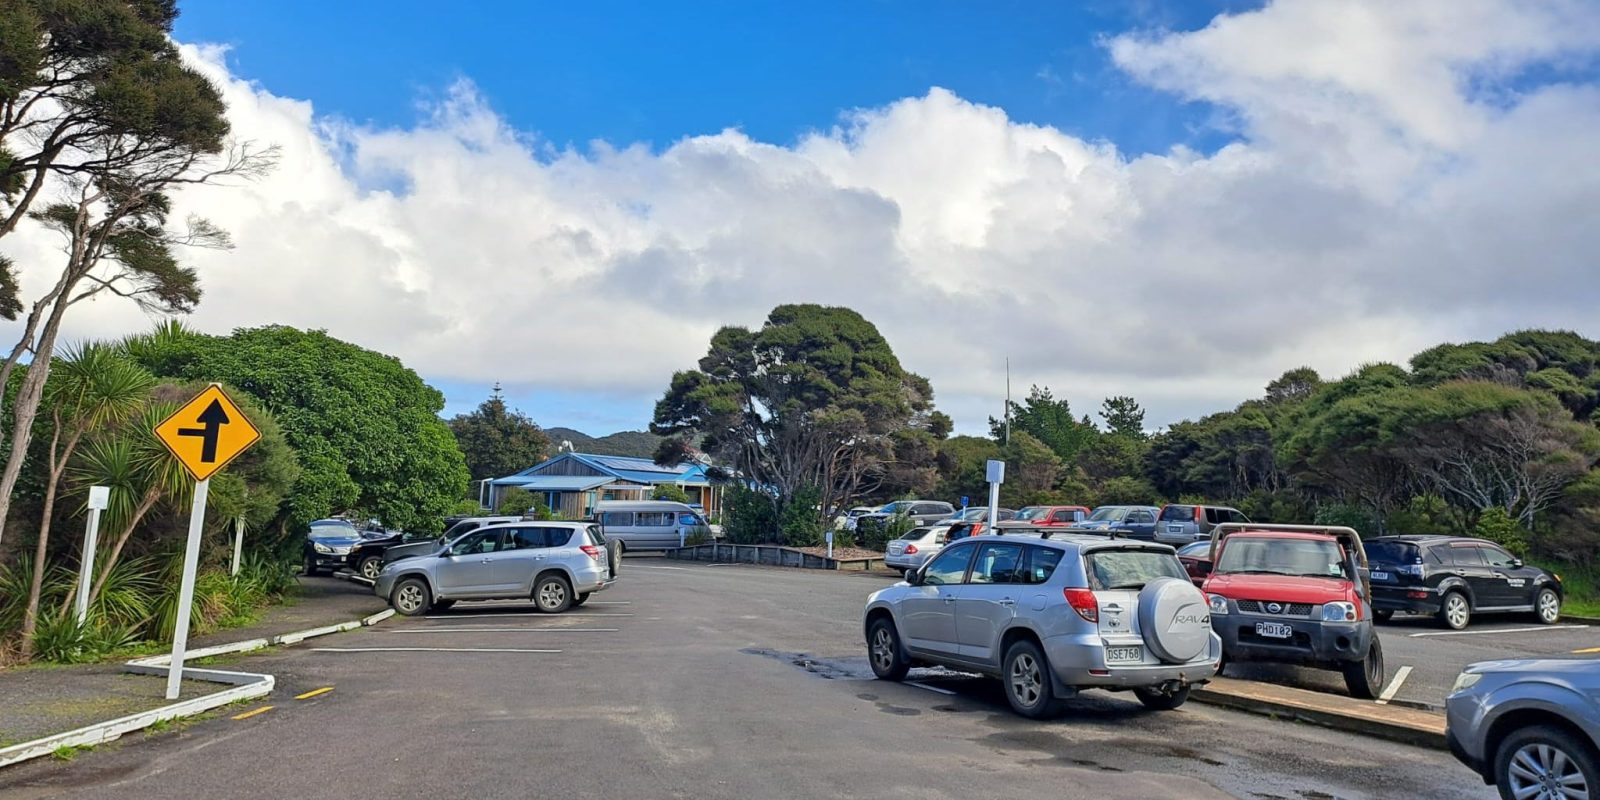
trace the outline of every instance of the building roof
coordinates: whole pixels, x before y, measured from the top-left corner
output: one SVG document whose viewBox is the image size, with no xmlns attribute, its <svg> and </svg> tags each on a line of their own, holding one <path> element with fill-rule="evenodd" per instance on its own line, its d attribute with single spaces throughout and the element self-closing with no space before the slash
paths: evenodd
<svg viewBox="0 0 1600 800">
<path fill-rule="evenodd" d="M 579 476 L 514 475 L 493 480 L 492 484 L 497 486 L 521 488 L 531 491 L 584 491 L 614 482 L 616 479 L 611 477 Z"/>
<path fill-rule="evenodd" d="M 578 480 L 579 476 L 546 476 L 539 473 L 562 461 L 575 460 L 611 479 L 604 479 L 594 476 L 582 476 L 582 480 L 593 481 L 587 485 L 565 489 L 569 491 L 585 490 L 619 480 L 641 484 L 682 483 L 698 485 L 709 485 L 704 466 L 696 463 L 685 463 L 670 467 L 661 466 L 646 458 L 588 454 L 568 452 L 560 454 L 514 475 L 492 480 L 493 485 L 521 486 L 531 478 L 564 478 L 568 480 Z M 545 490 L 555 491 L 562 490 L 552 487 Z"/>
</svg>

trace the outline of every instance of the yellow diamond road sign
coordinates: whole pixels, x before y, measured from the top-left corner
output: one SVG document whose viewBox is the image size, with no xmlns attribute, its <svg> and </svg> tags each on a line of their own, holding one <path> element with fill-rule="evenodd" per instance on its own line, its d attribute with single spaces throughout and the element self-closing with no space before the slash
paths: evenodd
<svg viewBox="0 0 1600 800">
<path fill-rule="evenodd" d="M 259 439 L 261 434 L 217 383 L 212 384 L 155 428 L 155 434 L 198 481 L 206 480 Z"/>
</svg>

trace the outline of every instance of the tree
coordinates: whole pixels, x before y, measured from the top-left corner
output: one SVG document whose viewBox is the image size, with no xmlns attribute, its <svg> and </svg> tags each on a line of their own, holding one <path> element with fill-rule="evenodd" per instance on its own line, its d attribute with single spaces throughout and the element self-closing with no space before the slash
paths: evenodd
<svg viewBox="0 0 1600 800">
<path fill-rule="evenodd" d="M 277 418 L 300 461 L 300 474 L 276 524 L 296 531 L 310 521 L 340 511 L 363 508 L 390 526 L 416 532 L 437 531 L 468 485 L 466 462 L 446 422 L 438 417 L 445 398 L 396 359 L 333 338 L 322 332 L 275 326 L 239 330 L 224 338 L 199 334 L 168 325 L 126 343 L 134 358 L 160 376 L 188 380 L 219 380 L 235 386 L 256 399 Z"/>
<path fill-rule="evenodd" d="M 1285 372 L 1267 385 L 1265 398 L 1268 403 L 1276 404 L 1304 400 L 1322 385 L 1322 379 L 1316 371 L 1309 367 L 1300 367 Z"/>
<path fill-rule="evenodd" d="M 932 433 L 948 427 L 948 420 L 933 412 L 933 391 L 927 380 L 904 369 L 876 327 L 851 309 L 813 305 L 786 305 L 775 308 L 759 330 L 725 326 L 712 337 L 708 352 L 695 370 L 677 372 L 655 410 L 651 432 L 680 438 L 699 436 L 701 449 L 747 481 L 769 490 L 775 517 L 803 487 L 814 486 L 822 492 L 817 504 L 824 510 L 871 492 L 882 479 L 883 468 L 897 459 L 896 437 L 909 429 Z"/>
<path fill-rule="evenodd" d="M 471 413 L 454 416 L 448 424 L 465 458 L 469 474 L 476 479 L 489 479 L 513 474 L 543 461 L 550 449 L 550 440 L 538 426 L 524 414 L 507 408 L 497 383 L 492 394 Z"/>
<path fill-rule="evenodd" d="M 1028 432 L 1013 430 L 1010 445 L 1003 448 L 1006 464 L 1006 473 L 1000 495 L 1002 504 L 1013 507 L 1050 502 L 1055 499 L 1055 490 L 1062 473 L 1062 460 L 1047 446 Z"/>
<path fill-rule="evenodd" d="M 688 504 L 689 499 L 687 494 L 681 487 L 671 484 L 660 484 L 655 486 L 652 492 L 652 499 L 659 501 L 668 501 Z"/>
<path fill-rule="evenodd" d="M 31 654 L 49 548 L 49 543 L 58 490 L 68 466 L 86 434 L 113 425 L 121 424 L 139 411 L 156 381 L 153 376 L 110 346 L 91 344 L 76 348 L 69 348 L 44 391 L 44 402 L 49 411 L 51 426 L 46 458 L 47 475 L 32 575 L 21 628 L 22 656 L 27 659 Z"/>
<path fill-rule="evenodd" d="M 1048 387 L 1033 386 L 1022 404 L 1010 403 L 1010 429 L 1013 435 L 1019 430 L 1028 433 L 1051 449 L 1059 458 L 1071 462 L 1079 451 L 1093 439 L 1097 431 L 1087 418 L 1080 420 L 1074 418 L 1069 402 L 1065 399 L 1056 400 Z M 991 417 L 989 421 L 992 434 L 997 441 L 1004 442 L 1006 429 L 1005 420 Z"/>
<path fill-rule="evenodd" d="M 985 471 L 987 460 L 1002 458 L 1001 447 L 992 439 L 970 436 L 954 436 L 940 443 L 937 459 L 939 476 L 935 496 L 952 499 L 968 497 L 975 503 L 985 502 L 987 487 Z"/>
<path fill-rule="evenodd" d="M 1135 399 L 1129 396 L 1116 396 L 1104 399 L 1100 415 L 1106 424 L 1108 432 L 1112 435 L 1141 440 L 1147 438 L 1144 429 L 1145 412 Z"/>
</svg>

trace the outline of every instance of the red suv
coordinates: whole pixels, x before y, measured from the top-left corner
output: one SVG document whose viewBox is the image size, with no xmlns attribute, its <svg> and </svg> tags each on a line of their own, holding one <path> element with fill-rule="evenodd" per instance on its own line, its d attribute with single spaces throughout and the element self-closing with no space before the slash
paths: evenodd
<svg viewBox="0 0 1600 800">
<path fill-rule="evenodd" d="M 1381 647 L 1374 629 L 1370 582 L 1360 536 L 1351 528 L 1321 526 L 1224 524 L 1212 531 L 1211 558 L 1198 564 L 1214 628 L 1223 641 L 1225 663 L 1249 661 L 1291 663 L 1341 671 L 1352 697 L 1375 698 L 1382 689 L 1385 676 Z"/>
</svg>

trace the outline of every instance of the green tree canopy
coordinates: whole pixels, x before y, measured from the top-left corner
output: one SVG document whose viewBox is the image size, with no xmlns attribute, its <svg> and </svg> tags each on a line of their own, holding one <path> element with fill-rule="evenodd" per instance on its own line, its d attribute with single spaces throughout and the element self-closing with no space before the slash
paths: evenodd
<svg viewBox="0 0 1600 800">
<path fill-rule="evenodd" d="M 1010 403 L 1010 428 L 1013 438 L 1017 431 L 1026 432 L 1046 446 L 1060 458 L 1070 462 L 1077 456 L 1078 452 L 1092 441 L 1098 432 L 1087 417 L 1076 419 L 1066 398 L 1056 399 L 1048 387 L 1032 386 L 1023 403 Z M 989 422 L 992 436 L 998 441 L 1004 442 L 1006 431 L 1006 420 L 990 417 Z"/>
<path fill-rule="evenodd" d="M 454 416 L 448 424 L 464 455 L 469 473 L 474 479 L 482 480 L 506 476 L 528 468 L 544 460 L 550 449 L 550 439 L 527 415 L 508 408 L 497 385 L 493 394 L 470 413 Z"/>
</svg>

